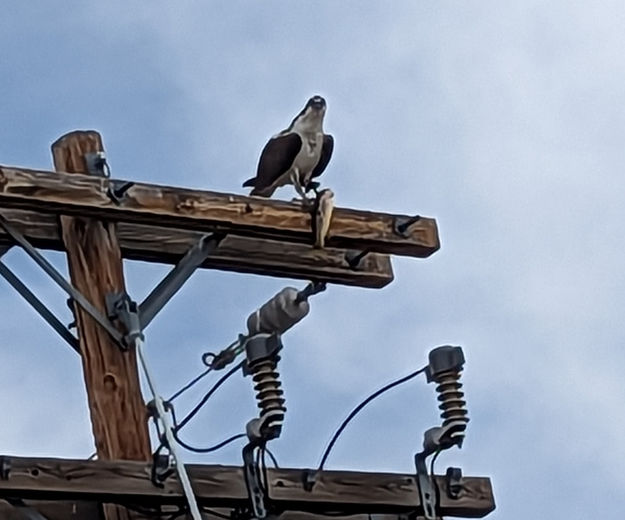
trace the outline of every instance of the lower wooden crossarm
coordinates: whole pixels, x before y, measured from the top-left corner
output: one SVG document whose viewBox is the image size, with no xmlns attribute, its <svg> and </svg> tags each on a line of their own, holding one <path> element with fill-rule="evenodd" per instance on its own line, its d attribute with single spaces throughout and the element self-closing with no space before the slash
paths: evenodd
<svg viewBox="0 0 625 520">
<path fill-rule="evenodd" d="M 184 505 L 184 494 L 175 476 L 168 478 L 161 489 L 150 482 L 150 467 L 149 463 L 122 461 L 92 461 L 44 458 L 25 458 L 11 457 L 7 478 L 0 480 L 0 496 L 36 500 L 111 502 L 121 504 L 132 504 L 150 508 L 165 504 L 172 505 Z M 268 469 L 269 496 L 273 507 L 280 511 L 308 513 L 382 514 L 397 515 L 421 510 L 415 476 L 407 474 L 375 473 L 344 471 L 323 471 L 317 477 L 312 491 L 305 491 L 304 484 L 307 469 Z M 229 508 L 246 507 L 248 500 L 242 467 L 211 465 L 187 465 L 188 471 L 199 506 L 211 508 Z M 437 475 L 436 480 L 440 493 L 440 512 L 442 516 L 483 517 L 495 508 L 490 479 L 482 477 L 462 477 L 459 498 L 450 498 L 445 491 L 445 477 Z"/>
</svg>

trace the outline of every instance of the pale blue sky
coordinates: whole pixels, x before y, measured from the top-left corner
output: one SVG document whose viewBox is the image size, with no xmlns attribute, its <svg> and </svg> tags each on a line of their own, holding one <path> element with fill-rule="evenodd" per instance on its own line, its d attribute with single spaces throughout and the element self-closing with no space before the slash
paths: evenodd
<svg viewBox="0 0 625 520">
<path fill-rule="evenodd" d="M 465 385 L 471 419 L 464 448 L 441 455 L 437 469 L 460 465 L 466 474 L 492 477 L 498 508 L 489 518 L 621 519 L 625 508 L 623 383 L 625 223 L 624 194 L 625 64 L 623 60 L 625 8 L 621 2 L 329 2 L 137 2 L 47 1 L 4 4 L 0 21 L 0 163 L 48 169 L 50 143 L 67 131 L 92 128 L 102 132 L 114 177 L 241 193 L 267 137 L 284 128 L 312 94 L 323 94 L 329 102 L 325 128 L 336 137 L 335 155 L 322 180 L 335 191 L 337 205 L 436 217 L 443 248 L 428 260 L 396 258 L 394 284 L 380 291 L 333 287 L 313 301 L 310 317 L 284 337 L 286 347 L 281 365 L 288 407 L 284 434 L 272 447 L 283 465 L 314 467 L 332 431 L 355 404 L 383 384 L 425 364 L 430 348 L 447 343 L 462 344 L 467 358 Z M 8 286 L 2 285 L 4 349 L 0 349 L 0 404 L 6 417 L 0 435 L 0 453 L 84 457 L 93 451 L 79 360 Z M 285 285 L 304 286 L 299 282 L 206 271 L 198 273 L 147 331 L 147 348 L 164 394 L 170 394 L 200 370 L 200 353 L 226 345 L 243 329 L 246 315 Z M 437 424 L 434 388 L 420 379 L 373 403 L 340 439 L 327 467 L 410 472 L 425 429 Z M 250 382 L 237 376 L 184 433 L 190 441 L 205 445 L 239 431 L 256 412 Z M 60 314 L 68 318 L 64 296 L 16 250 L 6 260 Z M 127 283 L 131 294 L 140 300 L 167 270 L 164 266 L 126 264 Z M 205 458 L 187 454 L 185 460 L 239 464 L 239 445 Z M 193 404 L 205 386 L 178 405 L 182 411 Z M 62 254 L 50 254 L 57 266 L 65 268 Z M 293 190 L 283 189 L 276 196 L 290 200 Z"/>
</svg>

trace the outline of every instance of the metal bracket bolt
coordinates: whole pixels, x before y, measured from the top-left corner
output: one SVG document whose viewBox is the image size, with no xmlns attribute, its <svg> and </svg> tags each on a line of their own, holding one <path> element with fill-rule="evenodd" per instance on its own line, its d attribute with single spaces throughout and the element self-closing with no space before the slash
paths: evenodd
<svg viewBox="0 0 625 520">
<path fill-rule="evenodd" d="M 369 250 L 365 250 L 361 251 L 355 250 L 350 250 L 346 251 L 345 256 L 345 260 L 349 266 L 352 270 L 356 270 L 359 268 L 362 261 L 369 253 Z"/>
<path fill-rule="evenodd" d="M 462 477 L 462 472 L 461 468 L 453 467 L 448 467 L 446 471 L 446 488 L 448 497 L 452 499 L 458 499 L 459 495 L 462 490 L 462 485 L 461 481 Z"/>
<path fill-rule="evenodd" d="M 412 217 L 403 217 L 399 216 L 394 219 L 393 226 L 393 231 L 398 235 L 405 238 L 410 238 L 409 227 L 420 220 L 421 216 L 417 215 Z"/>
<path fill-rule="evenodd" d="M 91 175 L 95 175 L 103 177 L 110 177 L 110 169 L 107 162 L 105 152 L 101 151 L 96 152 L 92 152 L 84 154 L 84 158 L 86 165 L 87 173 Z"/>
<path fill-rule="evenodd" d="M 135 183 L 131 182 L 116 180 L 111 180 L 108 186 L 106 194 L 115 204 L 119 205 L 123 200 L 127 192 Z"/>
<path fill-rule="evenodd" d="M 5 456 L 0 456 L 0 479 L 3 480 L 8 480 L 10 475 L 11 467 L 11 460 L 9 457 Z"/>
</svg>

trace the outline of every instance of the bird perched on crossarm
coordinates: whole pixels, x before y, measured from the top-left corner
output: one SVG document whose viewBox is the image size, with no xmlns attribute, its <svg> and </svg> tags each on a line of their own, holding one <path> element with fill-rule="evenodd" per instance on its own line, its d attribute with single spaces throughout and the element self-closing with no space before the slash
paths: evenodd
<svg viewBox="0 0 625 520">
<path fill-rule="evenodd" d="M 289 127 L 271 138 L 262 151 L 257 170 L 256 176 L 246 181 L 242 187 L 252 187 L 251 196 L 271 197 L 277 188 L 292 183 L 305 204 L 310 204 L 305 194 L 311 190 L 316 190 L 319 184 L 311 180 L 321 175 L 328 165 L 333 151 L 334 143 L 333 136 L 323 133 L 323 121 L 326 110 L 326 100 L 320 96 L 314 96 L 309 99 L 304 108 L 295 118 Z"/>
</svg>

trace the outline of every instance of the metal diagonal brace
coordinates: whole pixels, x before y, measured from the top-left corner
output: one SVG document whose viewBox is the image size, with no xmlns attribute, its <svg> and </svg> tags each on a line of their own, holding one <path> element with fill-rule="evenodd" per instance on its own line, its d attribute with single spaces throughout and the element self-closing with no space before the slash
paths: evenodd
<svg viewBox="0 0 625 520">
<path fill-rule="evenodd" d="M 28 288 L 4 263 L 0 261 L 0 274 L 39 314 L 64 340 L 68 343 L 70 347 L 80 354 L 80 350 L 77 338 L 73 335 L 57 317 L 46 307 L 44 303 L 39 300 L 35 294 L 31 292 Z"/>
<path fill-rule="evenodd" d="M 119 345 L 123 347 L 123 336 L 101 312 L 95 307 L 70 283 L 29 243 L 23 235 L 19 232 L 0 214 L 0 224 L 6 231 L 42 269 L 98 323 L 104 328 Z"/>
<path fill-rule="evenodd" d="M 217 247 L 226 234 L 213 233 L 202 236 L 194 246 L 192 246 L 177 264 L 150 293 L 139 306 L 139 317 L 141 329 L 145 329 L 163 307 L 184 284 L 195 271 Z"/>
</svg>

